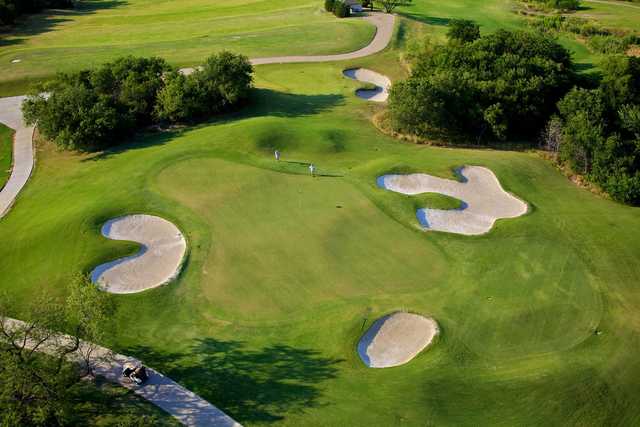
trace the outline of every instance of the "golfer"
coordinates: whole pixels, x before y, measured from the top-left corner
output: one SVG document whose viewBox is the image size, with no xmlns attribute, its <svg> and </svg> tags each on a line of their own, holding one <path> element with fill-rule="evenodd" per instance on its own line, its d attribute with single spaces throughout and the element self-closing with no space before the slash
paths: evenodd
<svg viewBox="0 0 640 427">
<path fill-rule="evenodd" d="M 279 161 L 280 159 L 280 152 L 277 150 L 275 150 L 274 154 L 276 161 Z"/>
<path fill-rule="evenodd" d="M 309 165 L 309 170 L 312 176 L 315 176 L 315 166 L 312 164 Z"/>
</svg>

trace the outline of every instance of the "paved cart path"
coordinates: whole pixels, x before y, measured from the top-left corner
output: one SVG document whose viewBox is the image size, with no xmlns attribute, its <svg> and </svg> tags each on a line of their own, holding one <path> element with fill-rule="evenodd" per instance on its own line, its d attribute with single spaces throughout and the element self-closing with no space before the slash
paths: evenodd
<svg viewBox="0 0 640 427">
<path fill-rule="evenodd" d="M 90 348 L 91 344 L 81 341 L 81 354 L 91 353 L 90 363 L 95 373 L 111 382 L 116 383 L 131 390 L 136 394 L 164 410 L 185 425 L 195 427 L 241 427 L 241 425 L 212 404 L 160 373 L 147 367 L 149 377 L 148 381 L 139 386 L 121 375 L 122 367 L 126 362 L 135 365 L 144 365 L 141 361 L 131 357 L 114 353 L 109 349 L 94 345 L 92 352 L 82 350 Z M 43 353 L 54 353 L 58 347 L 72 345 L 75 340 L 72 336 L 61 334 L 55 336 L 56 347 L 52 345 L 39 348 Z M 7 330 L 18 328 L 26 325 L 26 323 L 15 319 L 0 317 Z M 72 362 L 82 362 L 76 359 L 71 359 Z"/>
</svg>

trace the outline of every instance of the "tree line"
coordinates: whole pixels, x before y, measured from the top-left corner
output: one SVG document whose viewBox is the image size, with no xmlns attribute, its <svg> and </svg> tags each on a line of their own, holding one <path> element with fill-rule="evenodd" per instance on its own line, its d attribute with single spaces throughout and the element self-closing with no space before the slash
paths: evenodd
<svg viewBox="0 0 640 427">
<path fill-rule="evenodd" d="M 12 25 L 18 17 L 25 14 L 30 14 L 39 12 L 44 9 L 53 8 L 73 8 L 75 5 L 75 0 L 0 0 L 0 25 Z"/>
<path fill-rule="evenodd" d="M 187 76 L 172 68 L 161 58 L 149 58 L 123 57 L 94 69 L 68 74 L 59 74 L 53 81 L 37 86 L 21 105 L 27 124 L 37 124 L 41 134 L 62 148 L 83 151 L 91 151 L 103 149 L 119 144 L 124 138 L 141 128 L 160 123 L 194 122 L 237 108 L 247 99 L 253 80 L 253 69 L 247 57 L 224 51 L 209 57 L 203 65 Z"/>
<path fill-rule="evenodd" d="M 636 205 L 640 204 L 640 59 L 619 55 L 610 57 L 602 66 L 602 74 L 597 78 L 585 77 L 577 73 L 569 52 L 548 35 L 538 32 L 500 30 L 492 34 L 482 36 L 476 23 L 461 20 L 450 23 L 447 44 L 427 43 L 410 53 L 411 73 L 408 79 L 394 84 L 390 92 L 388 111 L 391 125 L 395 131 L 431 138 L 444 136 L 451 142 L 471 140 L 478 144 L 497 143 L 516 140 L 535 141 L 544 130 L 546 145 L 558 153 L 557 159 L 600 186 L 616 200 Z"/>
</svg>

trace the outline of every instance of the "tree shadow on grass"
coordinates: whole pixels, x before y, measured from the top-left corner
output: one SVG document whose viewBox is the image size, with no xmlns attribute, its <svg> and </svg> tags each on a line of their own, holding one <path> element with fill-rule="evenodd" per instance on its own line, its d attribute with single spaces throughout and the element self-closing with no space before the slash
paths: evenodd
<svg viewBox="0 0 640 427">
<path fill-rule="evenodd" d="M 285 345 L 274 345 L 258 350 L 246 349 L 244 343 L 237 341 L 223 341 L 211 338 L 198 339 L 186 352 L 158 352 L 148 347 L 138 346 L 127 349 L 127 353 L 139 356 L 143 361 L 202 397 L 227 413 L 241 423 L 262 422 L 276 422 L 284 419 L 286 413 L 303 413 L 305 409 L 321 406 L 322 392 L 319 386 L 323 382 L 337 377 L 338 370 L 337 365 L 344 360 L 323 357 L 317 350 L 300 349 Z"/>
<path fill-rule="evenodd" d="M 207 121 L 191 126 L 168 131 L 140 133 L 131 137 L 120 145 L 109 149 L 97 152 L 82 161 L 94 161 L 107 159 L 125 151 L 163 145 L 175 138 L 180 132 L 206 126 L 228 123 L 239 120 L 266 116 L 291 118 L 318 114 L 343 104 L 344 96 L 335 94 L 323 95 L 309 95 L 285 93 L 266 89 L 253 89 L 249 103 L 237 111 L 214 117 Z"/>
<path fill-rule="evenodd" d="M 72 9 L 48 9 L 36 14 L 22 16 L 8 31 L 0 34 L 0 47 L 23 43 L 26 38 L 50 31 L 55 27 L 70 20 L 70 17 L 92 14 L 100 10 L 111 9 L 122 6 L 129 2 L 126 0 L 84 0 L 77 3 L 76 7 Z M 9 35 L 12 39 L 6 39 Z"/>
<path fill-rule="evenodd" d="M 440 26 L 447 26 L 451 20 L 448 18 L 434 17 L 422 15 L 420 14 L 408 12 L 402 12 L 401 15 L 413 20 L 429 25 Z"/>
</svg>

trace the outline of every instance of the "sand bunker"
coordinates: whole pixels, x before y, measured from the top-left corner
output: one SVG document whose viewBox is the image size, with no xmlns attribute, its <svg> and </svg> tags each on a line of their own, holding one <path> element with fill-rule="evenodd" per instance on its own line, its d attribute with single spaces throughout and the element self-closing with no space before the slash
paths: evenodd
<svg viewBox="0 0 640 427">
<path fill-rule="evenodd" d="M 462 208 L 452 210 L 422 209 L 417 210 L 417 217 L 420 223 L 425 229 L 470 235 L 477 235 L 489 232 L 497 219 L 512 218 L 524 215 L 527 211 L 527 204 L 504 190 L 491 170 L 483 167 L 467 166 L 457 170 L 463 179 L 463 182 L 439 178 L 425 174 L 395 175 L 386 175 L 378 178 L 377 183 L 379 187 L 403 194 L 412 195 L 429 192 L 442 194 L 462 200 Z"/>
<path fill-rule="evenodd" d="M 433 319 L 414 314 L 403 312 L 396 312 L 376 320 L 359 341 L 357 349 L 360 357 L 367 366 L 373 368 L 386 368 L 405 364 L 411 360 L 426 347 L 430 344 L 439 331 L 437 323 Z"/>
<path fill-rule="evenodd" d="M 375 102 L 386 102 L 389 95 L 389 90 L 391 86 L 391 82 L 389 78 L 374 71 L 362 68 L 360 68 L 343 70 L 344 76 L 354 80 L 375 85 L 376 89 L 359 89 L 355 92 L 357 96 L 363 99 Z"/>
<path fill-rule="evenodd" d="M 102 228 L 102 234 L 109 239 L 133 241 L 142 244 L 142 248 L 137 254 L 100 265 L 93 270 L 90 278 L 102 289 L 111 293 L 123 294 L 134 293 L 157 287 L 167 283 L 176 277 L 179 273 L 186 250 L 186 242 L 184 236 L 174 224 L 160 217 L 147 215 L 130 215 L 113 219 L 104 224 Z"/>
</svg>

